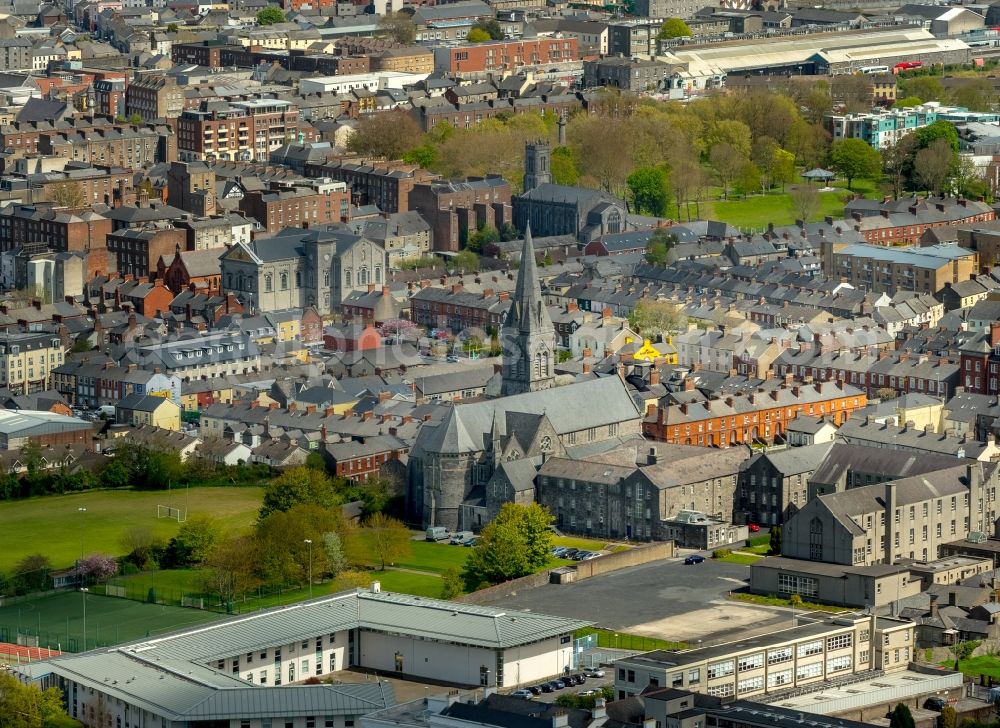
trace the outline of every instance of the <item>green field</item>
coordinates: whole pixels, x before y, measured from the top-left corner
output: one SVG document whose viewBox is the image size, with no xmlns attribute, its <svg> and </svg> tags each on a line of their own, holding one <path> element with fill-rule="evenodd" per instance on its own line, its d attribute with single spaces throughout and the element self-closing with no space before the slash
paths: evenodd
<svg viewBox="0 0 1000 728">
<path fill-rule="evenodd" d="M 797 215 L 792 210 L 789 193 L 775 193 L 753 196 L 743 199 L 718 200 L 701 204 L 702 216 L 710 219 L 724 221 L 741 229 L 749 229 L 764 230 L 770 222 L 777 226 L 794 224 Z M 819 192 L 820 206 L 811 221 L 818 221 L 830 216 L 837 218 L 843 218 L 844 198 L 848 193 L 846 189 L 837 189 L 832 192 Z"/>
<path fill-rule="evenodd" d="M 760 560 L 763 556 L 747 553 L 736 553 L 730 552 L 720 557 L 713 557 L 713 559 L 720 562 L 747 565 L 752 564 Z"/>
<path fill-rule="evenodd" d="M 171 492 L 102 491 L 56 496 L 48 496 L 0 503 L 0 521 L 3 525 L 4 547 L 0 552 L 0 572 L 9 572 L 18 561 L 26 556 L 39 553 L 48 557 L 55 568 L 72 566 L 81 553 L 121 554 L 120 537 L 127 528 L 145 525 L 165 540 L 173 536 L 180 526 L 175 520 L 157 518 L 157 504 L 187 507 L 188 516 L 198 513 L 208 513 L 218 519 L 223 529 L 231 531 L 248 526 L 255 520 L 263 495 L 262 489 L 253 487 L 213 488 L 190 488 L 188 492 L 178 489 Z"/>
<path fill-rule="evenodd" d="M 733 592 L 728 595 L 733 600 L 768 606 L 792 608 L 791 599 L 769 595 L 759 595 L 742 592 Z M 799 610 L 814 611 L 822 611 L 838 613 L 844 611 L 846 607 L 807 602 L 803 602 L 794 608 Z"/>
<path fill-rule="evenodd" d="M 91 593 L 86 595 L 86 635 L 88 648 L 123 642 L 219 619 L 219 614 L 193 609 L 145 604 L 129 600 L 106 597 Z M 77 652 L 82 646 L 83 628 L 84 593 L 76 592 L 63 592 L 43 597 L 0 607 L 0 641 L 15 642 L 18 633 L 38 635 L 40 646 Z"/>
<path fill-rule="evenodd" d="M 576 631 L 574 637 L 578 639 L 591 635 L 597 635 L 597 647 L 609 649 L 637 650 L 639 651 L 660 649 L 665 650 L 681 650 L 687 648 L 687 643 L 665 640 L 657 638 L 623 633 L 601 628 L 590 627 Z"/>
<path fill-rule="evenodd" d="M 1000 657 L 989 655 L 982 655 L 959 661 L 959 669 L 966 676 L 978 679 L 981 674 L 991 677 L 995 679 L 1000 679 Z M 954 669 L 954 658 L 940 663 L 941 666 L 948 669 Z"/>
</svg>

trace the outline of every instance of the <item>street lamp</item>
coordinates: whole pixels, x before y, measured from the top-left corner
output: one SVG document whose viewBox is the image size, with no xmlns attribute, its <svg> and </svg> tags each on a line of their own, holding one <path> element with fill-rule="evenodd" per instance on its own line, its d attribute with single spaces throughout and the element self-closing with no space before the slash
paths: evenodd
<svg viewBox="0 0 1000 728">
<path fill-rule="evenodd" d="M 309 598 L 311 599 L 313 595 L 312 590 L 313 585 L 312 582 L 312 546 L 313 542 L 312 539 L 304 539 L 304 543 L 308 544 L 309 548 L 309 562 L 308 566 L 309 588 Z"/>
<path fill-rule="evenodd" d="M 86 621 L 86 596 L 89 591 L 89 589 L 85 587 L 81 587 L 80 590 L 82 595 L 83 601 L 83 650 L 81 651 L 86 651 L 86 636 L 87 632 Z"/>
<path fill-rule="evenodd" d="M 85 523 L 83 515 L 87 512 L 87 508 L 83 507 L 80 507 L 76 510 L 81 514 L 80 523 L 80 541 L 81 545 L 80 550 L 80 559 L 82 563 L 84 552 L 84 527 Z"/>
</svg>

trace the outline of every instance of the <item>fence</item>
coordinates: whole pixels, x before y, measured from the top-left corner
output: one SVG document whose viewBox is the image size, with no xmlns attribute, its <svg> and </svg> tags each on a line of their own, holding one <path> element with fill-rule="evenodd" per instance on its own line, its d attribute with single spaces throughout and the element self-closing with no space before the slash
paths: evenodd
<svg viewBox="0 0 1000 728">
<path fill-rule="evenodd" d="M 223 614 L 237 614 L 253 612 L 302 600 L 309 597 L 308 587 L 299 586 L 258 588 L 254 593 L 243 595 L 233 601 L 224 601 L 217 595 L 194 591 L 173 585 L 160 585 L 152 581 L 145 581 L 137 579 L 127 579 L 105 585 L 105 595 L 145 603 L 198 609 Z M 322 593 L 323 586 L 318 584 L 313 587 L 317 595 Z"/>
</svg>

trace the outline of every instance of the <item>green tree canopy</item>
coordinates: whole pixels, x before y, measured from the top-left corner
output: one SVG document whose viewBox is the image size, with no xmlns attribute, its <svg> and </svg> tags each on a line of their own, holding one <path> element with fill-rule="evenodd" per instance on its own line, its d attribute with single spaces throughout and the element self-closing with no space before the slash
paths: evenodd
<svg viewBox="0 0 1000 728">
<path fill-rule="evenodd" d="M 490 40 L 502 40 L 505 35 L 502 28 L 496 18 L 490 17 L 484 17 L 477 20 L 472 29 L 484 31 L 488 34 Z"/>
<path fill-rule="evenodd" d="M 673 260 L 671 253 L 672 248 L 677 242 L 677 236 L 669 232 L 668 228 L 664 228 L 660 227 L 655 229 L 651 236 L 646 248 L 646 260 L 650 263 L 656 265 L 666 265 Z"/>
<path fill-rule="evenodd" d="M 892 712 L 890 718 L 890 728 L 915 728 L 915 722 L 909 707 L 903 703 L 898 703 Z"/>
<path fill-rule="evenodd" d="M 205 561 L 214 548 L 220 533 L 219 523 L 211 516 L 204 514 L 196 514 L 185 521 L 174 538 L 170 542 L 170 550 L 173 554 L 173 562 L 179 566 L 198 565 Z"/>
<path fill-rule="evenodd" d="M 530 574 L 545 566 L 549 561 L 552 536 L 551 525 L 553 519 L 548 510 L 536 503 L 527 506 L 507 502 L 502 507 L 497 517 L 484 528 L 466 563 L 465 574 L 467 581 L 475 587 L 484 582 L 494 584 Z"/>
<path fill-rule="evenodd" d="M 669 18 L 662 26 L 658 35 L 658 39 L 669 39 L 681 37 L 687 37 L 692 35 L 692 31 L 685 21 L 679 18 Z"/>
<path fill-rule="evenodd" d="M 19 681 L 10 673 L 0 672 L 0 728 L 63 728 L 67 726 L 79 726 L 78 722 L 68 717 L 63 707 L 63 694 L 58 688 L 49 688 L 43 691 L 33 685 L 27 685 Z"/>
<path fill-rule="evenodd" d="M 852 188 L 853 179 L 873 179 L 881 175 L 882 165 L 879 153 L 863 140 L 854 138 L 847 138 L 836 141 L 831 152 L 831 160 L 835 168 L 848 180 L 848 190 Z"/>
<path fill-rule="evenodd" d="M 492 40 L 490 34 L 485 30 L 481 28 L 473 27 L 467 34 L 466 40 L 471 43 L 480 43 Z"/>
<path fill-rule="evenodd" d="M 340 505 L 340 499 L 335 488 L 334 482 L 326 473 L 305 467 L 298 467 L 287 470 L 266 485 L 259 517 L 261 521 L 276 511 L 287 511 L 297 504 L 311 504 L 326 508 L 331 508 Z"/>
<path fill-rule="evenodd" d="M 266 26 L 278 23 L 283 23 L 286 19 L 284 13 L 276 6 L 269 6 L 262 9 L 257 13 L 256 18 L 258 25 Z"/>
<path fill-rule="evenodd" d="M 637 213 L 656 216 L 666 216 L 670 197 L 667 171 L 661 167 L 639 167 L 627 179 L 627 184 L 633 198 Z"/>
</svg>

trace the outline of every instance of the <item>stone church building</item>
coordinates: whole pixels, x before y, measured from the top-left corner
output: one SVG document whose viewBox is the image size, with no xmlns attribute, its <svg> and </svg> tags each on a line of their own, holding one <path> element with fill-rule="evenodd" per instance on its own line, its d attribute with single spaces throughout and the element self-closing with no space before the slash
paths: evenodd
<svg viewBox="0 0 1000 728">
<path fill-rule="evenodd" d="M 551 149 L 549 143 L 538 142 L 526 144 L 525 161 L 524 193 L 513 199 L 513 217 L 515 228 L 524 229 L 529 226 L 539 236 L 573 235 L 583 245 L 607 235 L 625 232 L 627 210 L 623 201 L 599 190 L 555 184 L 551 182 Z"/>
<path fill-rule="evenodd" d="M 428 526 L 479 530 L 495 513 L 500 501 L 532 502 L 524 484 L 543 461 L 550 456 L 573 457 L 573 452 L 605 442 L 609 448 L 641 433 L 640 413 L 623 379 L 615 375 L 557 387 L 554 374 L 555 330 L 542 300 L 530 228 L 526 232 L 515 294 L 501 333 L 504 354 L 501 375 L 501 398 L 455 405 L 441 421 L 423 425 L 409 456 L 407 504 L 410 517 Z M 532 465 L 500 466 L 527 460 Z"/>
<path fill-rule="evenodd" d="M 367 291 L 369 285 L 380 287 L 387 281 L 388 262 L 385 249 L 381 244 L 338 228 L 322 229 L 287 228 L 272 236 L 235 244 L 220 257 L 223 292 L 235 294 L 244 306 L 251 307 L 253 311 L 268 311 L 313 306 L 322 316 L 337 311 L 344 299 L 352 293 Z"/>
</svg>

